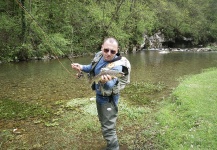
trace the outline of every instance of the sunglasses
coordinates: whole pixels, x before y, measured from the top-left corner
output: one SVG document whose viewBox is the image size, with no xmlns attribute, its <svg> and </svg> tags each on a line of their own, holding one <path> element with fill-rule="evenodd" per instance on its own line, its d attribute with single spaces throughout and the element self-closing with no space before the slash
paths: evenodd
<svg viewBox="0 0 217 150">
<path fill-rule="evenodd" d="M 116 54 L 116 51 L 111 49 L 112 50 L 108 49 L 103 49 L 104 52 L 107 53 L 110 51 L 111 54 Z"/>
</svg>

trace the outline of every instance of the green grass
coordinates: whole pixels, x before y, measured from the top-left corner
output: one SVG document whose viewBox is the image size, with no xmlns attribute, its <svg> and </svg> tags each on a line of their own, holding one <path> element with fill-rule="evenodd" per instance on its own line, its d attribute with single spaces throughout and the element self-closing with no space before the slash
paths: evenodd
<svg viewBox="0 0 217 150">
<path fill-rule="evenodd" d="M 182 81 L 182 82 L 174 91 L 171 97 L 170 101 L 165 102 L 160 110 L 156 115 L 157 120 L 158 124 L 158 137 L 159 145 L 161 145 L 162 149 L 217 149 L 217 132 L 216 128 L 217 122 L 217 84 L 217 69 L 210 69 L 200 74 L 188 77 Z"/>
<path fill-rule="evenodd" d="M 71 132 L 65 133 L 64 136 L 69 138 L 72 143 L 79 143 L 76 145 L 74 145 L 74 149 L 79 149 L 80 146 L 84 149 L 90 149 L 90 146 L 93 150 L 94 148 L 93 144 L 100 140 L 102 142 L 94 145 L 97 147 L 94 149 L 99 149 L 99 145 L 100 146 L 106 145 L 102 137 L 100 126 L 97 116 L 96 106 L 95 101 L 91 101 L 86 98 L 80 98 L 71 100 L 66 103 L 65 107 L 68 111 L 63 114 L 62 115 L 60 122 L 63 122 L 57 128 L 66 130 Z M 131 147 L 135 146 L 134 141 L 139 128 L 140 129 L 148 123 L 144 121 L 144 117 L 145 117 L 151 113 L 151 109 L 147 107 L 141 106 L 133 106 L 128 103 L 124 98 L 120 98 L 119 109 L 119 115 L 117 125 L 117 131 L 119 138 L 120 143 L 123 144 L 131 145 Z M 63 133 L 61 132 L 57 135 L 62 135 Z M 83 143 L 83 146 L 79 145 Z M 76 139 L 79 137 L 80 140 Z"/>
</svg>

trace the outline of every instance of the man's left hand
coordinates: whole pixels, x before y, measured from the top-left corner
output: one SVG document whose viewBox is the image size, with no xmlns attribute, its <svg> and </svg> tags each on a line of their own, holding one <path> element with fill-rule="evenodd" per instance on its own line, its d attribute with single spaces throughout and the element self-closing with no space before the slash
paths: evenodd
<svg viewBox="0 0 217 150">
<path fill-rule="evenodd" d="M 101 78 L 100 82 L 103 84 L 113 79 L 112 78 L 110 75 L 102 75 Z"/>
</svg>

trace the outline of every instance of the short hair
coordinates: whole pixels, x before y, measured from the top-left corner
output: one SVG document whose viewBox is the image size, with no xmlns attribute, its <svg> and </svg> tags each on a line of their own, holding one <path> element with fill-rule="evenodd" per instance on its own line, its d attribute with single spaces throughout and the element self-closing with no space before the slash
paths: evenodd
<svg viewBox="0 0 217 150">
<path fill-rule="evenodd" d="M 118 42 L 115 38 L 111 37 L 107 37 L 109 38 L 105 38 L 103 44 L 106 42 L 113 43 L 111 44 L 116 43 L 118 47 Z"/>
</svg>

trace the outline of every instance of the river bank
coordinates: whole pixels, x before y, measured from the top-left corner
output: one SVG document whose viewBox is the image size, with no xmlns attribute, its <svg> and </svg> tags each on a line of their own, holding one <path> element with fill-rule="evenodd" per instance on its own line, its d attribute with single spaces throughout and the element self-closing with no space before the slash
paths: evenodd
<svg viewBox="0 0 217 150">
<path fill-rule="evenodd" d="M 79 57 L 90 56 L 94 56 L 94 53 L 88 53 L 76 54 L 76 55 L 72 53 L 72 54 L 63 55 L 59 56 L 51 54 L 48 54 L 40 57 L 34 56 L 31 57 L 25 60 L 18 60 L 17 58 L 11 59 L 7 61 L 1 61 L 0 59 L 0 64 L 5 63 L 13 62 L 34 61 L 45 61 L 55 59 L 62 59 L 66 58 L 70 61 L 72 62 L 72 60 Z M 208 52 L 217 51 L 217 44 L 215 43 L 214 43 L 209 46 L 205 47 L 201 47 L 185 48 L 158 48 L 140 49 L 141 48 L 137 49 L 136 46 L 132 51 L 133 53 L 138 51 L 145 50 L 156 50 L 163 53 L 165 52 L 169 53 L 167 52 Z M 120 50 L 121 55 L 122 54 L 126 54 L 129 53 L 129 50 Z"/>
<path fill-rule="evenodd" d="M 195 75 L 186 77 L 174 91 L 169 99 L 161 105 L 162 108 L 155 114 L 157 123 L 155 130 L 157 130 L 157 135 L 158 143 L 162 149 L 217 149 L 217 139 L 216 122 L 217 118 L 215 114 L 217 113 L 217 102 L 216 104 L 217 96 L 216 92 L 217 86 L 217 82 L 216 78 L 217 74 L 217 68 L 212 68 L 205 71 L 200 74 Z"/>
</svg>

